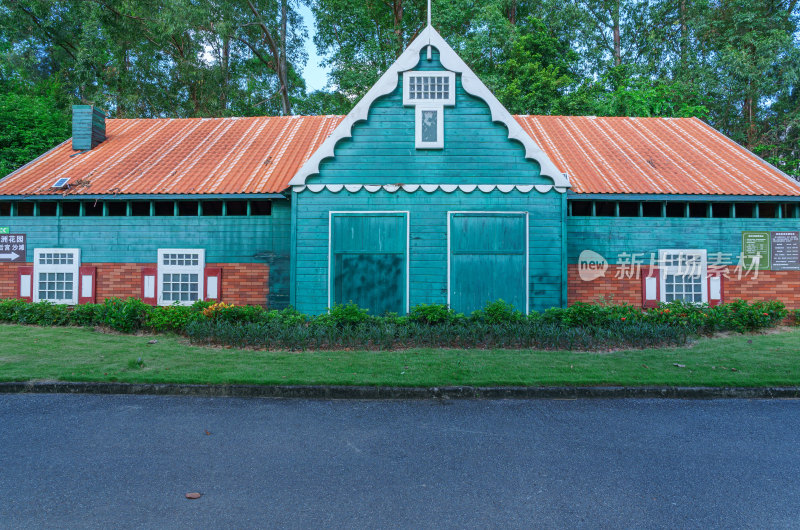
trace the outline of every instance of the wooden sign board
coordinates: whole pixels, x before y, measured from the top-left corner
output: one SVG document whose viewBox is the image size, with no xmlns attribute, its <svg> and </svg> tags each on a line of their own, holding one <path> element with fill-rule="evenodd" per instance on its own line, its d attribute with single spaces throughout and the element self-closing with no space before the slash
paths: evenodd
<svg viewBox="0 0 800 530">
<path fill-rule="evenodd" d="M 27 243 L 25 234 L 0 234 L 0 262 L 25 262 L 26 260 Z"/>
</svg>

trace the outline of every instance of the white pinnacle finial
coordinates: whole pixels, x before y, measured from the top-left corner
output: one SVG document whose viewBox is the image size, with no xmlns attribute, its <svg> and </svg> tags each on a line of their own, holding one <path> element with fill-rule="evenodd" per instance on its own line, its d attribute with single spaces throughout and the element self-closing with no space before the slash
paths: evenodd
<svg viewBox="0 0 800 530">
<path fill-rule="evenodd" d="M 427 26 L 431 26 L 431 0 L 428 0 L 427 5 Z"/>
</svg>

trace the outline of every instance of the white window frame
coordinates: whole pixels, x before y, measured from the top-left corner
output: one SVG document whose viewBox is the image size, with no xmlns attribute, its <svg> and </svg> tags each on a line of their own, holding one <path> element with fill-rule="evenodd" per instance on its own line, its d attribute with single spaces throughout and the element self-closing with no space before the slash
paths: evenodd
<svg viewBox="0 0 800 530">
<path fill-rule="evenodd" d="M 157 304 L 160 306 L 167 306 L 175 304 L 188 306 L 194 304 L 195 300 L 181 301 L 169 300 L 165 301 L 163 295 L 163 274 L 198 274 L 198 301 L 204 301 L 205 249 L 170 248 L 168 249 L 158 249 L 157 258 L 157 275 L 156 279 L 157 293 Z M 198 265 L 166 265 L 163 263 L 165 254 L 198 254 Z"/>
<path fill-rule="evenodd" d="M 444 107 L 440 105 L 425 104 L 416 106 L 415 113 L 415 149 L 441 149 L 444 147 L 443 120 L 443 113 Z M 422 140 L 422 117 L 423 111 L 435 111 L 437 114 L 437 140 L 434 142 L 426 142 Z"/>
<path fill-rule="evenodd" d="M 455 72 L 449 71 L 407 71 L 403 73 L 403 105 L 407 106 L 425 104 L 431 104 L 439 106 L 447 105 L 451 106 L 455 105 L 455 94 L 456 90 L 455 79 Z M 447 77 L 449 89 L 447 98 L 437 99 L 410 99 L 410 77 Z"/>
<path fill-rule="evenodd" d="M 666 302 L 666 278 L 668 274 L 677 275 L 684 275 L 690 271 L 680 266 L 665 266 L 666 261 L 665 257 L 669 254 L 698 255 L 701 259 L 701 263 L 699 267 L 699 273 L 701 280 L 701 292 L 702 298 L 700 302 L 696 302 L 692 301 L 691 303 L 708 303 L 708 290 L 707 253 L 706 249 L 659 249 L 659 260 L 658 262 L 660 275 L 660 302 Z"/>
<path fill-rule="evenodd" d="M 37 302 L 45 300 L 55 304 L 76 305 L 78 302 L 80 282 L 79 273 L 81 262 L 81 252 L 79 248 L 34 248 L 33 275 L 33 301 Z M 43 299 L 40 297 L 39 282 L 39 277 L 40 273 L 71 273 L 73 276 L 72 297 L 68 299 L 56 300 Z M 40 263 L 42 255 L 51 253 L 69 253 L 73 254 L 73 264 L 46 264 Z"/>
<path fill-rule="evenodd" d="M 405 258 L 406 274 L 405 297 L 405 310 L 407 315 L 410 310 L 410 211 L 406 210 L 339 210 L 337 211 L 329 211 L 328 216 L 328 259 L 327 278 L 326 282 L 327 288 L 327 294 L 328 312 L 332 306 L 333 292 L 331 280 L 333 276 L 333 259 L 332 236 L 332 221 L 334 215 L 349 215 L 394 214 L 401 214 L 405 216 L 406 220 L 406 235 Z"/>
</svg>

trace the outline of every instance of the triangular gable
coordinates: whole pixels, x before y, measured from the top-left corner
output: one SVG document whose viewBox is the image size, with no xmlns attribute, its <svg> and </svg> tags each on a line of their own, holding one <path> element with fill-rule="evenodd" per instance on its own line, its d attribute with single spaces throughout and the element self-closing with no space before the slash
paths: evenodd
<svg viewBox="0 0 800 530">
<path fill-rule="evenodd" d="M 567 175 L 558 169 L 544 152 L 523 129 L 478 77 L 455 52 L 432 26 L 428 26 L 422 32 L 406 49 L 401 55 L 342 121 L 327 139 L 302 166 L 289 183 L 294 186 L 304 186 L 308 177 L 319 173 L 321 163 L 324 159 L 334 157 L 336 144 L 341 140 L 352 136 L 352 129 L 357 122 L 367 120 L 371 106 L 379 97 L 392 93 L 397 87 L 399 75 L 416 67 L 421 53 L 426 46 L 432 46 L 439 51 L 439 60 L 446 69 L 461 75 L 461 85 L 466 92 L 484 101 L 490 109 L 492 121 L 502 123 L 508 130 L 508 138 L 520 142 L 525 150 L 525 158 L 536 161 L 540 166 L 540 176 L 551 179 L 556 188 L 564 189 L 570 187 Z"/>
</svg>

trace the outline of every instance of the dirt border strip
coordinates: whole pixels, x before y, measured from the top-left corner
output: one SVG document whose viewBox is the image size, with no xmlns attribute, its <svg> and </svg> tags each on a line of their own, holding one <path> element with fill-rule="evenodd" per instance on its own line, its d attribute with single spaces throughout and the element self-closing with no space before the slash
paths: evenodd
<svg viewBox="0 0 800 530">
<path fill-rule="evenodd" d="M 176 395 L 214 397 L 262 397 L 285 398 L 340 399 L 476 399 L 492 399 L 505 398 L 514 399 L 547 398 L 573 399 L 588 398 L 670 398 L 693 399 L 736 398 L 754 399 L 775 398 L 800 398 L 800 387 L 768 387 L 760 388 L 706 387 L 476 387 L 469 386 L 421 387 L 328 386 L 324 385 L 229 385 L 163 384 L 96 382 L 38 382 L 0 382 L 0 393 L 68 393 L 101 394 Z"/>
</svg>

